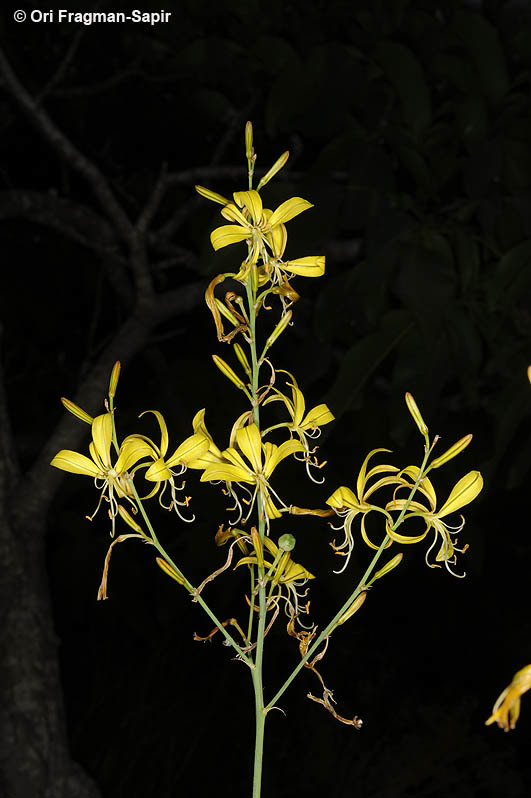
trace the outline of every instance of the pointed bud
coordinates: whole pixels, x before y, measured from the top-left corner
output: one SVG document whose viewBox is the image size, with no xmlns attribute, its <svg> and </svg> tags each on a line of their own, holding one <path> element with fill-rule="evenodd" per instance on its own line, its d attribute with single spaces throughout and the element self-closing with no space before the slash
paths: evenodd
<svg viewBox="0 0 531 798">
<path fill-rule="evenodd" d="M 278 585 L 282 577 L 285 573 L 288 565 L 291 559 L 291 555 L 290 551 L 280 549 L 282 553 L 278 561 L 272 581 L 272 585 Z"/>
<path fill-rule="evenodd" d="M 163 571 L 169 576 L 181 585 L 185 585 L 185 581 L 184 577 L 171 567 L 166 561 L 161 558 L 157 557 L 156 560 L 157 563 L 161 569 Z"/>
<path fill-rule="evenodd" d="M 463 451 L 468 446 L 472 439 L 472 434 L 470 434 L 465 436 L 432 462 L 429 467 L 431 469 L 437 468 L 441 466 Z"/>
<path fill-rule="evenodd" d="M 81 420 L 90 425 L 92 425 L 94 419 L 87 413 L 81 408 L 73 402 L 69 400 L 64 397 L 61 397 L 61 401 L 63 405 L 68 411 Z"/>
<path fill-rule="evenodd" d="M 232 312 L 222 301 L 217 298 L 214 298 L 214 302 L 217 308 L 221 314 L 231 322 L 234 326 L 238 326 L 239 322 L 235 316 Z"/>
<path fill-rule="evenodd" d="M 268 338 L 264 348 L 264 352 L 267 351 L 278 338 L 289 324 L 291 321 L 292 315 L 292 311 L 288 310 L 282 317 L 271 334 Z"/>
<path fill-rule="evenodd" d="M 359 610 L 365 601 L 367 596 L 367 592 L 363 590 L 344 613 L 335 624 L 334 629 L 346 622 L 349 619 Z"/>
<path fill-rule="evenodd" d="M 254 152 L 253 147 L 253 127 L 251 122 L 247 121 L 245 128 L 245 142 L 246 156 L 247 160 L 251 160 L 253 156 Z"/>
<path fill-rule="evenodd" d="M 109 398 L 114 398 L 120 374 L 121 368 L 120 361 L 116 361 L 113 367 L 111 374 L 109 386 Z"/>
<path fill-rule="evenodd" d="M 252 371 L 249 363 L 244 351 L 240 345 L 237 343 L 233 345 L 234 351 L 239 361 L 246 373 L 249 378 L 253 377 L 252 376 Z"/>
<path fill-rule="evenodd" d="M 381 578 L 399 565 L 403 558 L 403 554 L 399 553 L 392 558 L 389 562 L 376 572 L 372 578 L 367 584 L 368 587 L 373 584 L 376 580 Z"/>
<path fill-rule="evenodd" d="M 220 204 L 224 206 L 229 204 L 230 200 L 221 195 L 202 186 L 196 184 L 195 189 L 198 194 L 209 200 Z"/>
<path fill-rule="evenodd" d="M 285 151 L 277 160 L 267 173 L 261 178 L 259 182 L 257 188 L 257 192 L 270 181 L 285 165 L 289 157 L 289 151 Z"/>
<path fill-rule="evenodd" d="M 255 553 L 256 553 L 257 563 L 260 568 L 264 568 L 264 563 L 263 548 L 259 533 L 254 525 L 251 529 L 251 537 Z"/>
<path fill-rule="evenodd" d="M 233 370 L 223 359 L 216 355 L 212 355 L 214 362 L 218 368 L 235 386 L 241 390 L 245 390 L 245 384 L 237 375 Z"/>
<path fill-rule="evenodd" d="M 121 518 L 135 531 L 142 535 L 145 535 L 141 527 L 132 517 L 129 513 L 122 505 L 118 505 L 118 512 Z"/>
<path fill-rule="evenodd" d="M 405 400 L 410 413 L 414 420 L 419 430 L 424 437 L 428 434 L 428 428 L 423 419 L 419 409 L 412 395 L 408 391 L 405 395 Z"/>
</svg>

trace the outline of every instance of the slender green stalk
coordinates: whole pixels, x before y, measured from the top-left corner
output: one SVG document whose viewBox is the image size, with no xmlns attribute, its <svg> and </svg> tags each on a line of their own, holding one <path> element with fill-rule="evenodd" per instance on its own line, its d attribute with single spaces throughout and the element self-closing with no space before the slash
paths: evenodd
<svg viewBox="0 0 531 798">
<path fill-rule="evenodd" d="M 265 570 L 262 564 L 259 568 L 258 583 L 258 605 L 259 613 L 256 642 L 256 650 L 254 667 L 251 671 L 255 698 L 255 716 L 256 720 L 253 780 L 253 798 L 260 798 L 261 790 L 265 725 L 266 712 L 264 708 L 263 685 L 263 661 L 265 628 L 267 607 Z M 257 356 L 256 337 L 256 294 L 250 274 L 246 287 L 248 306 L 249 332 L 249 343 L 251 355 L 251 389 L 253 400 L 253 420 L 260 430 L 260 417 L 258 401 L 259 372 L 260 366 Z M 262 488 L 259 484 L 258 509 L 259 518 L 258 530 L 260 540 L 263 544 L 265 533 L 264 503 L 261 496 Z M 255 611 L 252 603 L 251 612 Z"/>
<path fill-rule="evenodd" d="M 160 543 L 152 525 L 146 513 L 133 481 L 131 479 L 129 483 L 139 509 L 150 534 L 153 544 L 165 560 L 177 573 L 183 580 L 185 589 L 194 596 L 194 600 L 198 603 L 237 653 L 238 657 L 248 665 L 252 667 L 252 660 L 244 653 L 242 649 L 223 625 L 201 596 L 186 578 L 179 567 L 176 565 Z"/>
<path fill-rule="evenodd" d="M 391 538 L 386 534 L 381 544 L 355 589 L 333 618 L 309 648 L 304 656 L 265 708 L 265 713 L 274 707 L 276 703 L 298 674 L 330 634 L 338 621 L 361 592 L 368 581 L 382 553 Z M 425 448 L 425 455 L 416 480 L 400 514 L 392 525 L 390 530 L 395 531 L 401 523 L 408 508 L 424 475 L 427 462 L 431 449 L 427 444 Z"/>
</svg>

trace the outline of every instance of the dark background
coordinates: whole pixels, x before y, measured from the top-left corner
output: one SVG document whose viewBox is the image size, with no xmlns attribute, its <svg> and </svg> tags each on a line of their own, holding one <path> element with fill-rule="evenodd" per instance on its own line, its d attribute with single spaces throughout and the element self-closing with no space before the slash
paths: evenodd
<svg viewBox="0 0 531 798">
<path fill-rule="evenodd" d="M 319 507 L 341 483 L 352 486 L 368 449 L 389 447 L 398 466 L 421 461 L 422 442 L 402 402 L 405 390 L 412 391 L 442 448 L 471 431 L 475 439 L 466 452 L 435 475 L 441 502 L 455 481 L 473 467 L 482 470 L 486 489 L 467 511 L 465 581 L 424 566 L 425 544 L 404 548 L 404 564 L 374 588 L 358 616 L 336 632 L 322 669 L 343 713 L 365 719 L 361 733 L 340 724 L 304 695 L 319 688 L 311 673 L 303 673 L 269 718 L 266 733 L 264 796 L 392 797 L 529 795 L 531 699 L 525 697 L 517 730 L 508 735 L 483 725 L 499 692 L 531 657 L 529 609 L 531 397 L 525 371 L 531 360 L 531 14 L 528 2 L 399 0 L 365 2 L 233 1 L 167 3 L 171 22 L 154 26 L 14 23 L 11 12 L 34 7 L 23 0 L 1 12 L 0 187 L 2 370 L 2 569 L 4 716 L 0 790 L 10 798 L 45 796 L 173 797 L 183 790 L 205 795 L 215 789 L 249 795 L 254 728 L 250 679 L 219 639 L 195 644 L 192 633 L 206 634 L 212 625 L 135 541 L 114 549 L 107 602 L 95 601 L 109 539 L 105 515 L 85 521 L 97 501 L 88 479 L 61 475 L 47 465 L 59 448 L 87 449 L 89 429 L 62 411 L 60 395 L 74 399 L 92 414 L 99 413 L 113 361 L 124 365 L 117 402 L 120 432 L 138 431 L 137 413 L 152 407 L 164 412 L 174 442 L 187 437 L 194 412 L 206 406 L 208 427 L 222 446 L 244 403 L 213 366 L 210 354 L 230 355 L 218 342 L 202 294 L 211 276 L 235 267 L 235 247 L 214 255 L 208 234 L 220 220 L 217 208 L 194 194 L 197 181 L 225 195 L 246 185 L 242 129 L 253 119 L 259 172 L 290 148 L 289 166 L 262 192 L 269 208 L 296 193 L 317 206 L 289 224 L 288 255 L 327 254 L 327 275 L 319 280 L 293 279 L 302 298 L 294 307 L 295 325 L 276 347 L 275 363 L 294 372 L 311 405 L 327 400 L 338 420 L 324 430 L 320 452 L 328 461 L 325 486 L 309 484 L 294 463 L 279 467 L 276 486 L 290 502 Z M 222 497 L 191 474 L 188 481 L 198 522 L 190 527 L 153 510 L 162 540 L 192 581 L 200 581 L 224 560 L 212 537 L 226 517 Z M 346 577 L 336 577 L 326 521 L 295 519 L 276 526 L 297 536 L 296 558 L 320 577 L 312 585 L 312 618 L 321 626 L 356 583 L 370 555 L 360 539 Z M 279 621 L 267 644 L 265 683 L 270 696 L 298 660 L 297 648 Z M 222 618 L 243 612 L 244 574 L 221 576 L 206 592 Z M 130 10 L 128 3 L 65 3 L 70 10 Z"/>
</svg>

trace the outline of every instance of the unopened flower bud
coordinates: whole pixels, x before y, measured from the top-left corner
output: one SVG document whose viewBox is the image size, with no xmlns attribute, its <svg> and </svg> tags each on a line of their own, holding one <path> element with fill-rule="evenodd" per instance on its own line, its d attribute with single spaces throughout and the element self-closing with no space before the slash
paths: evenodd
<svg viewBox="0 0 531 798">
<path fill-rule="evenodd" d="M 92 425 L 94 419 L 85 411 L 73 402 L 69 400 L 64 397 L 61 397 L 61 401 L 63 405 L 68 411 L 81 420 L 90 425 Z"/>
<path fill-rule="evenodd" d="M 403 554 L 399 553 L 394 557 L 380 569 L 376 571 L 374 575 L 370 581 L 367 586 L 372 585 L 374 581 L 381 578 L 399 565 L 403 558 Z"/>
<path fill-rule="evenodd" d="M 220 204 L 224 206 L 229 204 L 230 200 L 223 196 L 200 185 L 196 185 L 195 188 L 198 194 L 199 194 L 205 198 Z"/>
<path fill-rule="evenodd" d="M 251 122 L 247 121 L 245 128 L 245 142 L 246 156 L 247 160 L 251 160 L 253 156 L 254 152 L 253 147 L 253 127 Z"/>
<path fill-rule="evenodd" d="M 277 160 L 267 173 L 261 178 L 259 182 L 257 188 L 258 192 L 264 186 L 283 168 L 287 161 L 289 157 L 289 151 L 285 151 Z"/>
<path fill-rule="evenodd" d="M 245 391 L 245 385 L 243 381 L 237 375 L 234 371 L 223 359 L 216 355 L 212 355 L 214 362 L 220 371 L 238 388 Z"/>
<path fill-rule="evenodd" d="M 171 567 L 166 561 L 161 558 L 157 557 L 156 561 L 160 568 L 169 576 L 181 585 L 184 585 L 185 581 L 184 577 Z"/>
<path fill-rule="evenodd" d="M 460 453 L 468 446 L 472 439 L 472 434 L 469 434 L 458 441 L 444 453 L 434 460 L 430 465 L 430 469 L 438 468 Z"/>
<path fill-rule="evenodd" d="M 428 428 L 423 419 L 419 409 L 412 395 L 408 391 L 405 395 L 405 400 L 410 413 L 414 420 L 419 430 L 424 437 L 428 434 Z"/>
<path fill-rule="evenodd" d="M 114 398 L 116 391 L 118 381 L 120 376 L 121 366 L 120 361 L 116 361 L 113 367 L 111 374 L 109 386 L 109 397 Z"/>
<path fill-rule="evenodd" d="M 292 316 L 292 311 L 288 310 L 282 317 L 267 340 L 265 345 L 264 350 L 265 351 L 270 348 L 290 323 Z"/>
</svg>

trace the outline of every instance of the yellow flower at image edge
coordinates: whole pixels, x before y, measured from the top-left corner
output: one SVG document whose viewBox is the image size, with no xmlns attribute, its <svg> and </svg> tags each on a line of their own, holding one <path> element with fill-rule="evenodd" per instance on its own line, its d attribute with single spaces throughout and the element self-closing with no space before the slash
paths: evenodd
<svg viewBox="0 0 531 798">
<path fill-rule="evenodd" d="M 131 502 L 131 492 L 128 471 L 141 459 L 151 452 L 149 444 L 141 439 L 134 438 L 124 441 L 115 464 L 111 463 L 110 452 L 112 441 L 112 420 L 110 412 L 97 416 L 92 423 L 92 441 L 89 445 L 90 458 L 80 453 L 70 450 L 61 450 L 51 461 L 52 466 L 68 472 L 92 477 L 101 494 L 95 513 L 90 518 L 92 519 L 99 508 L 103 499 L 109 502 L 112 522 L 112 533 L 114 536 L 114 520 L 118 512 L 117 498 L 125 498 Z"/>
<path fill-rule="evenodd" d="M 494 705 L 491 716 L 486 720 L 485 725 L 490 725 L 495 722 L 507 732 L 511 729 L 514 729 L 520 713 L 520 697 L 531 688 L 531 665 L 527 665 L 516 673 L 513 678 L 511 683 L 501 694 Z"/>
</svg>

